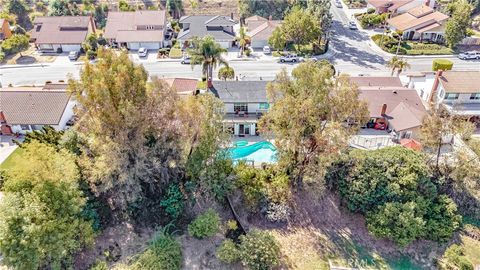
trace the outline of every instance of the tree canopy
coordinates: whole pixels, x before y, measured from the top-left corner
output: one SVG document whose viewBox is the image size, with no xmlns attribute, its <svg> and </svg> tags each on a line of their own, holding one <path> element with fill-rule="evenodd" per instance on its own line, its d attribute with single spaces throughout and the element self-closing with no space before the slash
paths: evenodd
<svg viewBox="0 0 480 270">
<path fill-rule="evenodd" d="M 285 70 L 278 74 L 275 80 L 267 86 L 267 94 L 272 105 L 270 109 L 261 119 L 259 124 L 266 135 L 273 134 L 277 143 L 279 163 L 295 181 L 296 184 L 302 184 L 304 176 L 318 180 L 323 179 L 321 173 L 329 160 L 347 148 L 350 136 L 356 133 L 361 124 L 367 120 L 367 109 L 366 104 L 358 99 L 359 92 L 356 86 L 350 82 L 348 77 L 344 76 L 333 78 L 333 72 L 330 66 L 323 63 L 307 62 L 301 64 L 292 71 L 292 79 Z"/>
<path fill-rule="evenodd" d="M 470 28 L 471 21 L 470 17 L 473 9 L 471 5 L 465 0 L 460 0 L 452 3 L 449 7 L 451 11 L 451 15 L 450 19 L 446 22 L 445 31 L 445 36 L 446 42 L 450 48 L 454 48 L 465 36 L 466 38 L 467 28 Z"/>
<path fill-rule="evenodd" d="M 373 151 L 367 151 L 355 150 L 344 160 L 337 162 L 335 166 L 330 167 L 327 177 L 330 184 L 336 188 L 350 210 L 354 212 L 359 212 L 366 215 L 368 229 L 375 236 L 394 240 L 399 246 L 405 246 L 417 239 L 422 238 L 438 241 L 443 241 L 449 238 L 460 226 L 461 218 L 458 214 L 456 204 L 447 196 L 440 193 L 439 188 L 433 180 L 426 162 L 426 158 L 423 154 L 401 147 L 391 147 Z"/>
<path fill-rule="evenodd" d="M 73 253 L 93 241 L 93 232 L 91 224 L 80 216 L 86 201 L 78 187 L 78 179 L 79 175 L 73 156 L 64 150 L 58 152 L 54 147 L 33 141 L 24 145 L 25 153 L 16 159 L 17 166 L 7 171 L 4 186 L 5 195 L 0 204 L 0 251 L 4 257 L 5 264 L 18 269 L 37 269 L 43 267 L 56 269 L 65 268 L 71 260 Z"/>
<path fill-rule="evenodd" d="M 222 56 L 223 52 L 224 53 L 228 51 L 215 41 L 215 39 L 211 36 L 206 36 L 203 38 L 194 38 L 192 41 L 193 48 L 188 50 L 188 54 L 190 55 L 191 59 L 191 63 L 192 67 L 195 65 L 201 65 L 203 74 L 210 82 L 213 78 L 213 69 L 219 65 L 227 65 L 226 60 Z"/>
<path fill-rule="evenodd" d="M 81 72 L 79 81 L 71 80 L 69 87 L 77 96 L 80 106 L 79 114 L 81 118 L 77 126 L 80 133 L 88 140 L 79 163 L 94 192 L 109 201 L 111 208 L 120 216 L 125 217 L 127 208 L 137 206 L 140 214 L 150 199 L 159 200 L 157 194 L 170 182 L 177 181 L 183 153 L 180 143 L 183 132 L 178 105 L 178 95 L 163 82 L 157 79 L 147 84 L 147 73 L 143 67 L 132 63 L 125 52 L 117 56 L 114 52 L 102 49 L 98 52 L 99 60 L 95 65 L 87 64 Z"/>
</svg>

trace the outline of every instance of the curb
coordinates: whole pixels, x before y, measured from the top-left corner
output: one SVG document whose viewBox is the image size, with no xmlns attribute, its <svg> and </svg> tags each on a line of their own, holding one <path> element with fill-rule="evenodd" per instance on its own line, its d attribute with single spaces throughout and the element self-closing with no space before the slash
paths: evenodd
<svg viewBox="0 0 480 270">
<path fill-rule="evenodd" d="M 39 67 L 46 67 L 51 66 L 48 64 L 35 64 L 31 65 L 10 65 L 0 66 L 0 69 L 7 69 L 22 68 Z"/>
</svg>

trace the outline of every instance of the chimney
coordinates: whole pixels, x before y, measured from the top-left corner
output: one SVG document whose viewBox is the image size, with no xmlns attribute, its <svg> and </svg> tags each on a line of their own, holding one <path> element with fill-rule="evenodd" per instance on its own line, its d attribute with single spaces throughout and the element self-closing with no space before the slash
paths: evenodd
<svg viewBox="0 0 480 270">
<path fill-rule="evenodd" d="M 271 21 L 272 21 L 272 15 L 269 15 L 268 20 Z"/>
<path fill-rule="evenodd" d="M 440 77 L 442 76 L 443 72 L 443 70 L 437 70 L 432 89 L 430 94 L 429 101 L 432 105 L 435 101 L 435 99 L 437 92 L 437 91 L 440 81 Z"/>
<path fill-rule="evenodd" d="M 381 116 L 387 115 L 386 114 L 387 104 L 383 104 L 382 107 L 381 112 Z"/>
</svg>

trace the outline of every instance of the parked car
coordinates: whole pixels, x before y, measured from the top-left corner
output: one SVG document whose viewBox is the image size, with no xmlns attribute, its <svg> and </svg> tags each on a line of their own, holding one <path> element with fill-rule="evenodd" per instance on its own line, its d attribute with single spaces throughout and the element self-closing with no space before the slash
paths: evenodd
<svg viewBox="0 0 480 270">
<path fill-rule="evenodd" d="M 271 52 L 271 50 L 269 46 L 264 46 L 263 49 L 263 53 L 266 54 L 270 54 Z"/>
<path fill-rule="evenodd" d="M 187 56 L 184 56 L 182 59 L 181 64 L 190 64 L 191 62 L 191 58 Z"/>
<path fill-rule="evenodd" d="M 476 51 L 470 51 L 468 52 L 460 53 L 458 56 L 459 59 L 467 60 L 470 59 L 480 59 L 480 52 Z"/>
<path fill-rule="evenodd" d="M 280 62 L 284 63 L 285 62 L 290 62 L 294 63 L 295 62 L 299 62 L 300 60 L 300 58 L 295 54 L 291 54 L 284 56 L 280 57 Z"/>
<path fill-rule="evenodd" d="M 148 50 L 147 49 L 142 47 L 142 48 L 139 49 L 138 52 L 139 57 L 146 57 L 148 53 Z"/>
<path fill-rule="evenodd" d="M 342 8 L 343 7 L 340 1 L 335 1 L 335 3 L 334 3 L 337 8 Z"/>
<path fill-rule="evenodd" d="M 358 29 L 356 23 L 354 21 L 350 21 L 348 24 L 348 28 L 352 30 L 356 30 Z"/>
<path fill-rule="evenodd" d="M 68 56 L 69 59 L 73 61 L 75 61 L 79 58 L 79 54 L 80 55 L 78 51 L 71 51 Z"/>
</svg>

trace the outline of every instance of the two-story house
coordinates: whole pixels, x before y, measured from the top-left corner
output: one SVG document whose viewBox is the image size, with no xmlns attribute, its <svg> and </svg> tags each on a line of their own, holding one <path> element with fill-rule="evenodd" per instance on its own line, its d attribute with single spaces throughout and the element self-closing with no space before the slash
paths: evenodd
<svg viewBox="0 0 480 270">
<path fill-rule="evenodd" d="M 182 27 L 182 29 L 176 38 L 184 47 L 188 46 L 188 41 L 195 37 L 203 38 L 208 35 L 214 37 L 216 41 L 224 48 L 230 48 L 235 44 L 236 38 L 235 33 L 233 28 L 236 23 L 232 17 L 224 16 L 202 15 L 193 15 L 189 16 L 183 16 L 179 21 Z"/>
<path fill-rule="evenodd" d="M 33 25 L 33 29 L 31 32 L 31 40 L 34 42 L 37 49 L 43 52 L 61 52 L 80 51 L 82 43 L 85 41 L 88 35 L 96 32 L 95 24 L 92 16 L 40 16 L 35 18 Z"/>
<path fill-rule="evenodd" d="M 140 48 L 144 48 L 153 50 L 157 50 L 169 45 L 169 41 L 165 40 L 166 30 L 166 14 L 165 10 L 137 10 L 139 11 L 125 12 L 109 12 L 107 19 L 104 36 L 111 45 L 122 47 L 133 50 L 137 50 Z"/>
<path fill-rule="evenodd" d="M 225 112 L 224 125 L 234 136 L 251 136 L 258 135 L 257 122 L 263 114 L 267 112 L 270 106 L 266 94 L 266 89 L 267 81 L 214 81 L 213 86 L 208 90 L 225 103 Z"/>
</svg>

